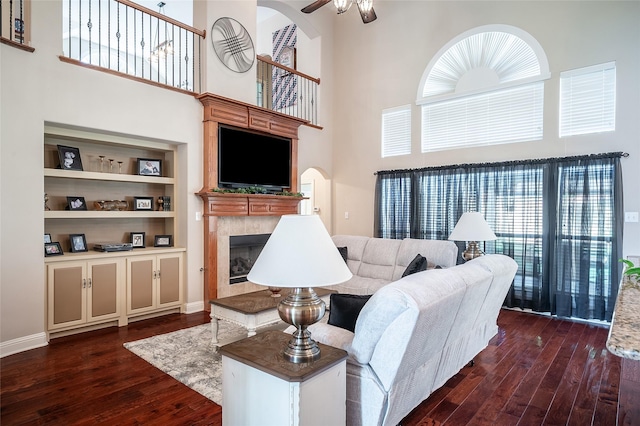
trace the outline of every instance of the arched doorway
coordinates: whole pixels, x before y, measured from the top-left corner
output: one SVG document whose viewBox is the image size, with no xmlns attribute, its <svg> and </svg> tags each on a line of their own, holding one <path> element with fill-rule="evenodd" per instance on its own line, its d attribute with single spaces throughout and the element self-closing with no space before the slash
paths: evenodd
<svg viewBox="0 0 640 426">
<path fill-rule="evenodd" d="M 309 199 L 303 200 L 300 204 L 300 214 L 318 214 L 331 235 L 332 233 L 332 201 L 331 180 L 326 172 L 319 168 L 310 168 L 301 173 L 300 184 L 300 191 Z"/>
</svg>

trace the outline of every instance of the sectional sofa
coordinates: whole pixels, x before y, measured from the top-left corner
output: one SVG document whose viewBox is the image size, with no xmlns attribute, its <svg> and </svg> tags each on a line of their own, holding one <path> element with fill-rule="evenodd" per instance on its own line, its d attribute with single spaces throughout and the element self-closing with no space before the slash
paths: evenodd
<svg viewBox="0 0 640 426">
<path fill-rule="evenodd" d="M 347 365 L 347 425 L 396 425 L 433 392 L 439 388 L 486 347 L 498 330 L 497 319 L 501 306 L 517 270 L 517 263 L 507 256 L 495 254 L 484 256 L 454 267 L 457 251 L 449 242 L 427 241 L 423 242 L 370 239 L 365 237 L 335 236 L 334 241 L 338 247 L 349 246 L 347 262 L 355 277 L 339 288 L 341 292 L 346 291 L 372 295 L 357 316 L 354 332 L 331 324 L 332 309 L 329 314 L 329 321 L 316 323 L 309 328 L 313 339 L 321 343 L 341 348 L 348 352 Z M 401 277 L 414 258 L 416 249 L 429 260 L 434 268 Z M 443 250 L 437 253 L 436 246 Z"/>
</svg>

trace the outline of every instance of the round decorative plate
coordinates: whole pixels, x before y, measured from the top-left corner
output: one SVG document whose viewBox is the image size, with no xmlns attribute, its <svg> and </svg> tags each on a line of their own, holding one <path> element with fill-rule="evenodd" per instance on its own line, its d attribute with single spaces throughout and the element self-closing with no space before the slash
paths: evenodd
<svg viewBox="0 0 640 426">
<path fill-rule="evenodd" d="M 247 30 L 237 21 L 228 17 L 222 17 L 215 21 L 211 29 L 211 38 L 213 47 L 217 56 L 226 67 L 235 72 L 242 73 L 247 72 L 252 66 L 255 60 L 255 49 L 251 38 Z"/>
</svg>

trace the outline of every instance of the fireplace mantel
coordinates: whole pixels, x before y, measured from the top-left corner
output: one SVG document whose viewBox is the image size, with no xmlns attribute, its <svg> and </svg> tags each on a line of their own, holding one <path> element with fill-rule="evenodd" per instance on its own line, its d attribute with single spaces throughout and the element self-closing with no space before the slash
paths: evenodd
<svg viewBox="0 0 640 426">
<path fill-rule="evenodd" d="M 231 193 L 208 192 L 199 194 L 206 203 L 205 208 L 204 216 L 243 216 L 245 215 L 254 216 L 293 214 L 297 213 L 297 205 L 304 197 L 261 194 L 247 194 Z"/>
<path fill-rule="evenodd" d="M 220 124 L 225 124 L 284 137 L 291 138 L 291 187 L 287 189 L 291 192 L 298 192 L 298 127 L 308 121 L 209 93 L 204 93 L 197 97 L 204 107 L 203 126 L 203 188 L 196 194 L 204 200 L 204 300 L 206 310 L 210 309 L 209 301 L 218 298 L 217 282 L 219 274 L 218 267 L 219 258 L 218 253 L 219 242 L 218 219 L 222 217 L 252 216 L 263 217 L 271 223 L 273 216 L 297 213 L 297 206 L 303 197 L 255 194 L 222 193 L 213 191 L 218 185 L 218 129 Z"/>
</svg>

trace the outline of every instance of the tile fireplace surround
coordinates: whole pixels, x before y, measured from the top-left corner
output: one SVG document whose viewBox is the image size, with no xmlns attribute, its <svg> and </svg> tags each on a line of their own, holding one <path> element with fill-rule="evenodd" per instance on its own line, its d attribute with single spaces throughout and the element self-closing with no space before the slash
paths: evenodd
<svg viewBox="0 0 640 426">
<path fill-rule="evenodd" d="M 229 265 L 230 260 L 229 237 L 231 236 L 261 234 L 270 234 L 275 228 L 280 218 L 279 216 L 229 216 L 218 218 L 217 234 L 218 244 L 217 263 L 219 266 L 217 272 L 217 297 L 219 298 L 242 294 L 254 291 L 265 290 L 266 287 L 246 282 L 229 284 L 230 278 L 230 272 L 228 267 L 222 267 L 222 265 Z"/>
</svg>

